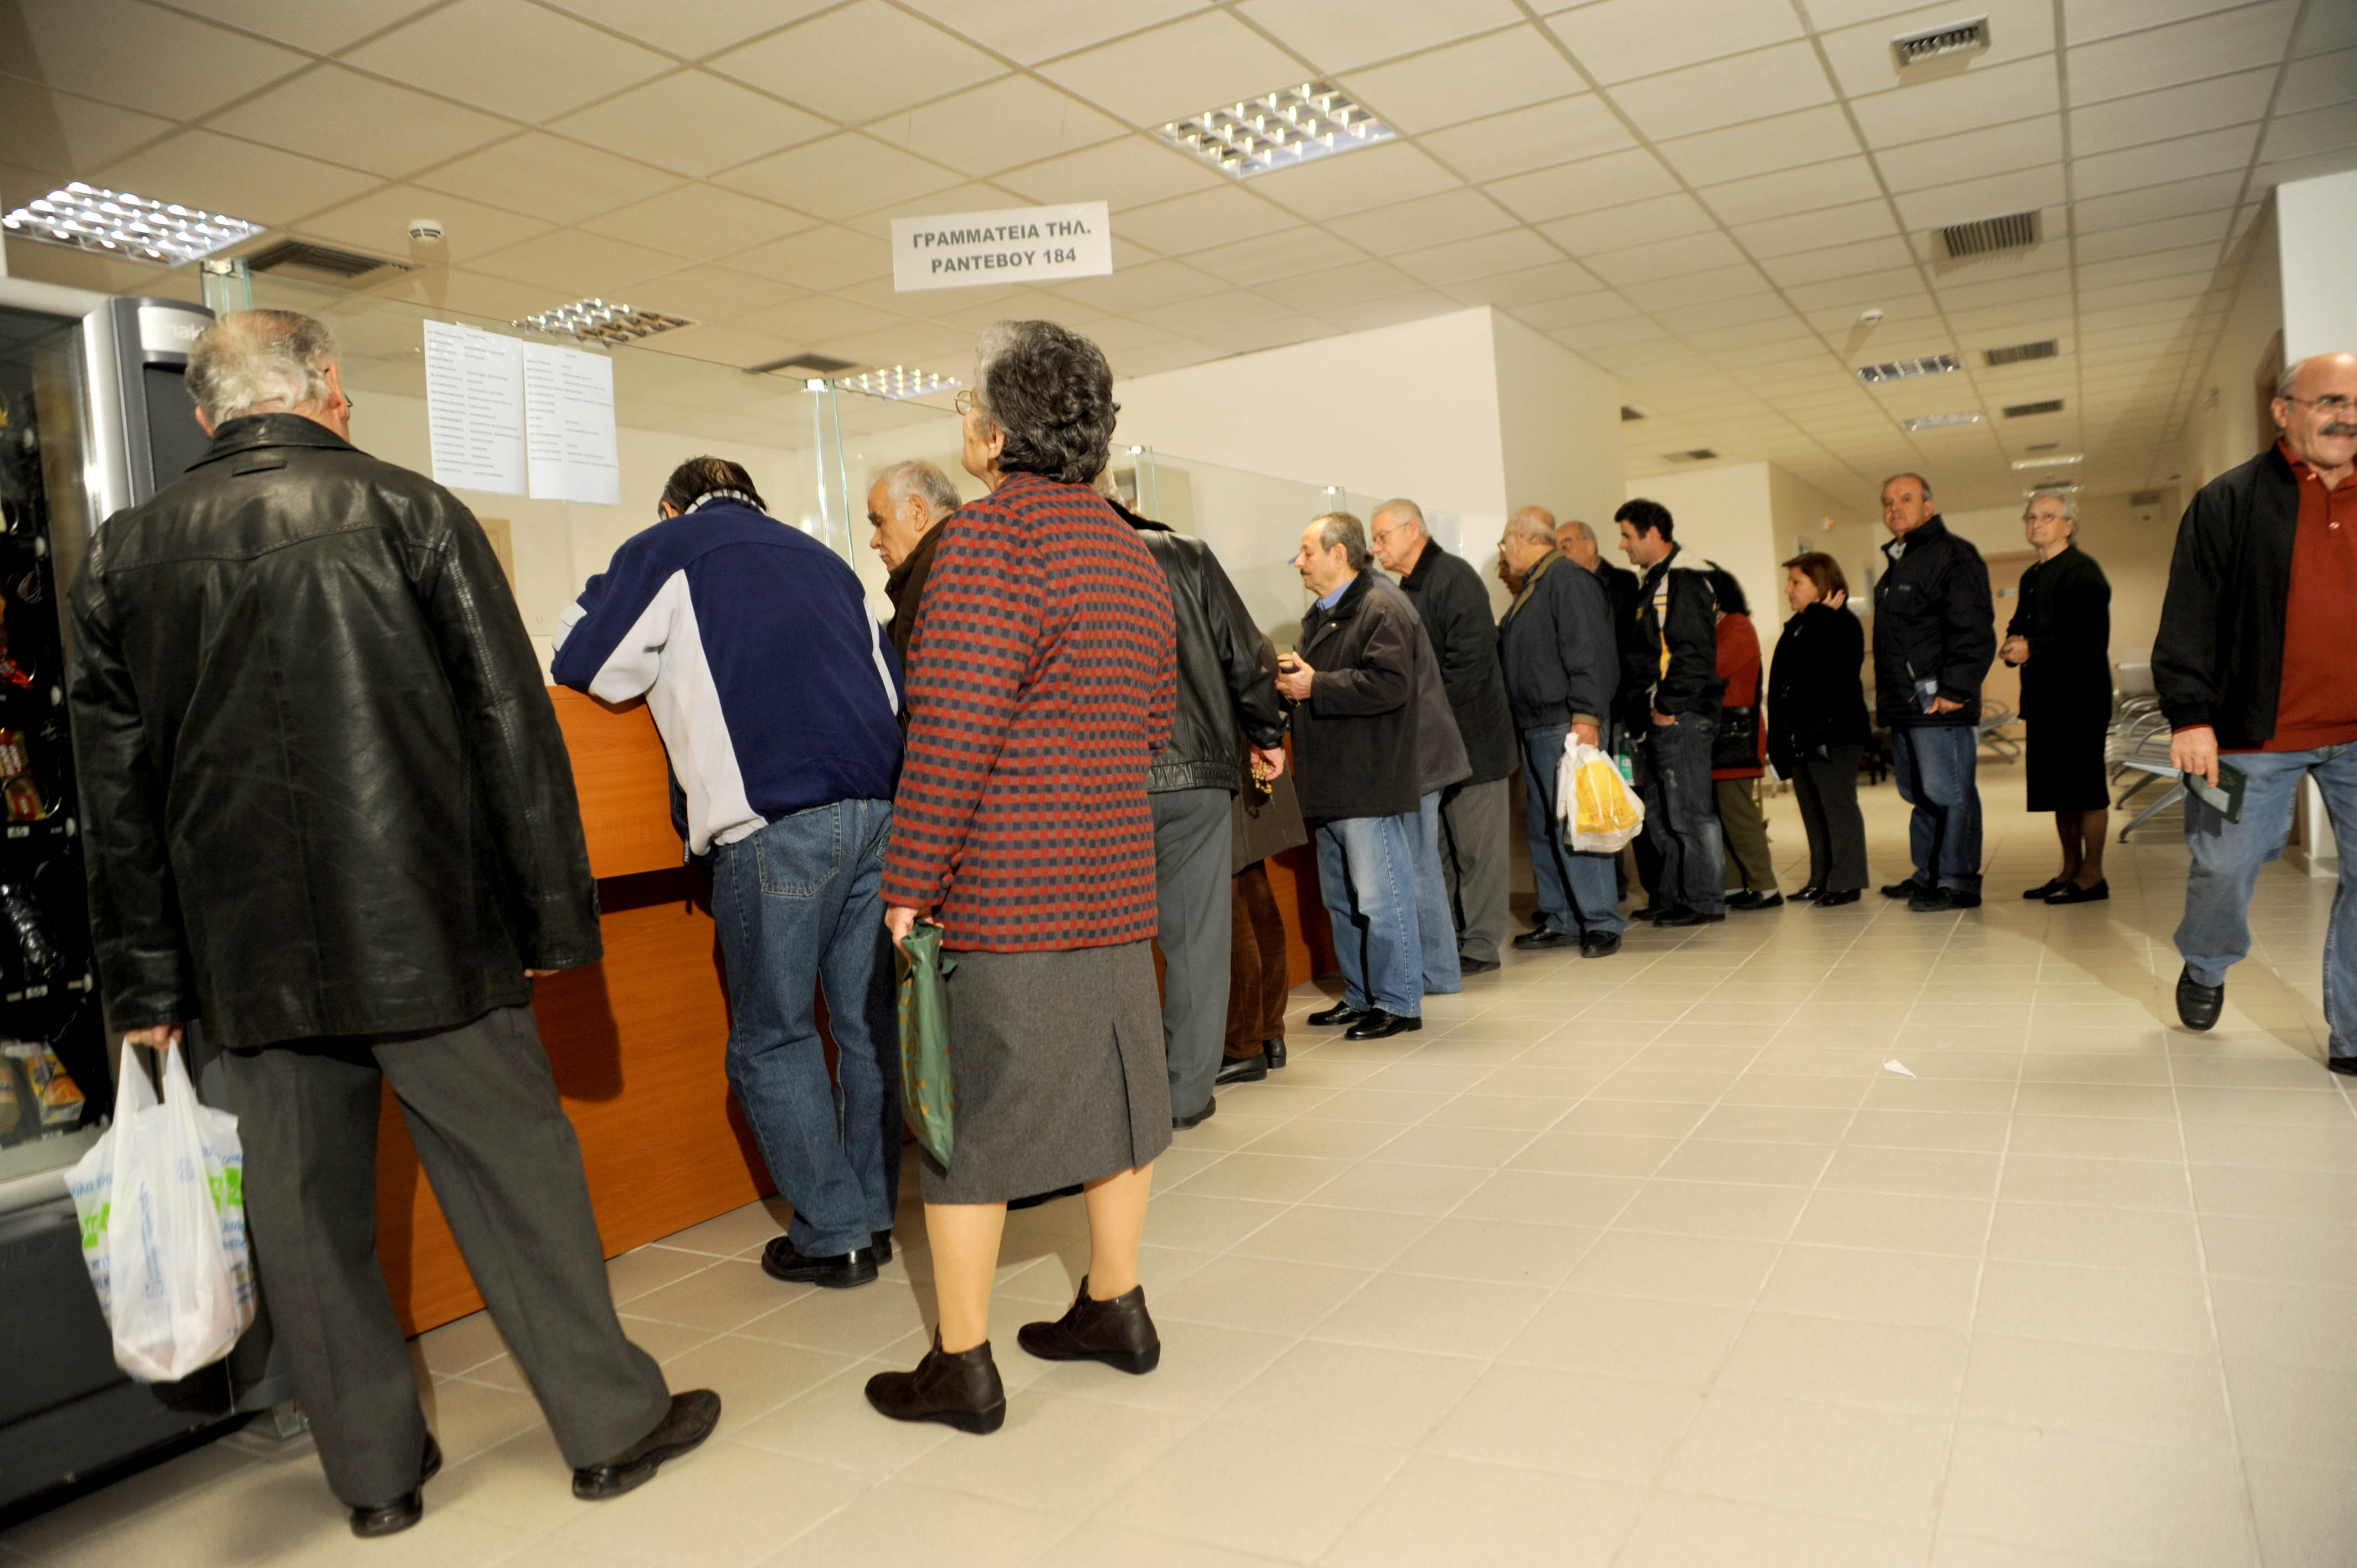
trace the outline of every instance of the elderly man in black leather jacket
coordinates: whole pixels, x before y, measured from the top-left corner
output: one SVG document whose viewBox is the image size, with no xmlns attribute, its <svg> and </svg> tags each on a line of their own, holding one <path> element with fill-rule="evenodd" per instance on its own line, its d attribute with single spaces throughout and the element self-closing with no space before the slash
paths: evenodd
<svg viewBox="0 0 2357 1568">
<path fill-rule="evenodd" d="M 625 1337 L 614 1309 L 575 1133 L 562 1109 L 531 1008 L 533 977 L 601 957 L 597 901 L 566 754 L 529 639 L 481 526 L 447 489 L 352 448 L 332 337 L 308 317 L 259 310 L 225 317 L 195 341 L 187 377 L 211 446 L 182 479 L 99 528 L 69 596 L 76 644 L 70 691 L 97 954 L 108 1015 L 136 1042 L 161 1049 L 199 1020 L 244 1145 L 244 1197 L 258 1275 L 330 1485 L 363 1537 L 405 1529 L 422 1515 L 422 1487 L 440 1464 L 373 1243 L 381 1083 L 389 1080 L 462 1252 L 546 1414 L 581 1498 L 618 1496 L 709 1435 L 720 1402 L 707 1390 L 673 1397 L 655 1361 Z"/>
<path fill-rule="evenodd" d="M 1158 941 L 1165 963 L 1163 1011 L 1174 1125 L 1191 1128 L 1215 1112 L 1214 1085 L 1224 1054 L 1232 940 L 1232 802 L 1241 781 L 1237 763 L 1241 736 L 1265 768 L 1282 770 L 1286 722 L 1272 676 L 1260 662 L 1261 634 L 1217 558 L 1201 540 L 1179 534 L 1111 500 L 1161 565 L 1168 581 L 1178 636 L 1178 688 L 1170 737 L 1150 766 L 1147 789 L 1155 822 Z"/>
</svg>

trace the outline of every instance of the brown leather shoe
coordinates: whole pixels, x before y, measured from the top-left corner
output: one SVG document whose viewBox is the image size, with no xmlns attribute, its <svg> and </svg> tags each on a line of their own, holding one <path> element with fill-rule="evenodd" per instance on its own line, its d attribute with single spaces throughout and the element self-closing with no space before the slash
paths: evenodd
<svg viewBox="0 0 2357 1568">
<path fill-rule="evenodd" d="M 1005 1421 L 1006 1402 L 1002 1383 L 987 1340 L 969 1350 L 952 1355 L 942 1351 L 938 1329 L 931 1348 L 912 1371 L 878 1373 L 866 1383 L 866 1397 L 877 1411 L 896 1421 L 936 1421 L 972 1434 L 985 1434 L 998 1430 Z"/>
<path fill-rule="evenodd" d="M 1137 1376 L 1152 1371 L 1158 1364 L 1161 1344 L 1146 1308 L 1142 1284 L 1117 1297 L 1103 1301 L 1091 1298 L 1085 1276 L 1073 1305 L 1060 1321 L 1026 1324 L 1018 1332 L 1018 1342 L 1027 1354 L 1052 1360 L 1093 1359 Z"/>
</svg>

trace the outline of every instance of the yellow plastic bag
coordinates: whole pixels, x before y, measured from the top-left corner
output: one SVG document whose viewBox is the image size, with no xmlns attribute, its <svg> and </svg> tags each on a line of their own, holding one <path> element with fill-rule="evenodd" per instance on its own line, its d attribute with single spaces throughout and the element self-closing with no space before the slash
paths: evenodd
<svg viewBox="0 0 2357 1568">
<path fill-rule="evenodd" d="M 1614 854 L 1635 838 L 1641 830 L 1644 818 L 1643 803 L 1621 776 L 1614 761 L 1598 748 L 1583 743 L 1568 745 L 1559 766 L 1556 799 L 1567 842 L 1576 852 Z"/>
</svg>

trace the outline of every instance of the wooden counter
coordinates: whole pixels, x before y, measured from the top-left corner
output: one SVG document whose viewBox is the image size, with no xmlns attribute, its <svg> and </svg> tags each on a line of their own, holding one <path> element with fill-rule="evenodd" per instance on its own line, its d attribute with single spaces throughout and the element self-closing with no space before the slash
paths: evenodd
<svg viewBox="0 0 2357 1568">
<path fill-rule="evenodd" d="M 721 1214 L 774 1190 L 725 1078 L 727 1003 L 708 897 L 708 874 L 683 865 L 683 843 L 669 823 L 666 757 L 643 704 L 616 710 L 576 693 L 550 690 L 573 763 L 593 871 L 598 878 L 606 955 L 598 965 L 539 981 L 533 1007 L 565 1106 L 577 1131 L 604 1250 L 608 1258 Z M 387 1090 L 380 1128 L 379 1247 L 388 1284 L 405 1327 L 413 1335 L 470 1313 L 483 1305 L 418 1164 L 400 1112 Z M 1308 850 L 1297 849 L 1270 862 L 1271 881 L 1287 925 L 1289 970 L 1296 984 L 1332 967 L 1332 949 Z"/>
</svg>

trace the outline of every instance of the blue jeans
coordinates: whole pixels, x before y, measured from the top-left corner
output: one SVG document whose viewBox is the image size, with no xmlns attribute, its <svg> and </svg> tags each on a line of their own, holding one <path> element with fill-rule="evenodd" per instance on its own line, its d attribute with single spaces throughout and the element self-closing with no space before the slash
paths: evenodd
<svg viewBox="0 0 2357 1568">
<path fill-rule="evenodd" d="M 1422 989 L 1425 994 L 1458 993 L 1462 991 L 1462 976 L 1451 902 L 1439 853 L 1441 791 L 1433 790 L 1420 797 L 1418 829 L 1415 848 L 1415 904 L 1421 952 Z"/>
<path fill-rule="evenodd" d="M 2357 879 L 2357 743 L 2284 753 L 2236 753 L 2223 758 L 2248 777 L 2240 823 L 2232 823 L 2190 793 L 2184 807 L 2184 834 L 2191 855 L 2184 913 L 2174 940 L 2194 981 L 2206 985 L 2222 985 L 2229 968 L 2249 950 L 2248 907 L 2261 867 L 2278 857 L 2287 843 L 2300 780 L 2312 774 L 2321 789 L 2339 843 L 2341 871 L 2326 933 L 2323 965 L 2324 1008 L 2330 1031 L 2329 1053 L 2335 1058 L 2357 1056 L 2357 923 L 2351 908 Z"/>
<path fill-rule="evenodd" d="M 1626 920 L 1618 908 L 1617 856 L 1576 852 L 1566 841 L 1555 798 L 1561 758 L 1569 740 L 1569 725 L 1534 726 L 1521 731 L 1522 761 L 1526 786 L 1526 832 L 1530 848 L 1539 910 L 1544 929 L 1577 935 L 1590 931 L 1617 935 L 1625 929 Z"/>
<path fill-rule="evenodd" d="M 852 800 L 789 815 L 715 852 L 714 911 L 727 972 L 732 1019 L 726 1057 L 728 1078 L 780 1193 L 795 1210 L 787 1237 L 800 1254 L 829 1257 L 870 1245 L 871 1234 L 893 1226 L 902 1121 L 894 961 L 882 921 L 881 863 L 892 817 L 889 801 Z M 835 1081 L 831 1082 L 813 1010 L 823 990 L 838 1053 Z"/>
<path fill-rule="evenodd" d="M 1893 775 L 1900 796 L 1913 806 L 1910 822 L 1911 879 L 1926 886 L 1938 886 L 1977 895 L 1981 891 L 1982 818 L 1976 786 L 1977 736 L 1970 725 L 1894 725 Z"/>
<path fill-rule="evenodd" d="M 1419 811 L 1394 815 L 1320 821 L 1316 834 L 1321 897 L 1329 915 L 1337 954 L 1345 980 L 1345 1004 L 1354 1009 L 1376 1008 L 1398 1016 L 1421 1017 L 1422 961 L 1415 882 L 1415 840 L 1421 831 Z"/>
<path fill-rule="evenodd" d="M 1641 741 L 1641 790 L 1647 815 L 1642 832 L 1661 857 L 1653 900 L 1662 908 L 1691 909 L 1709 916 L 1725 913 L 1725 848 L 1711 774 L 1711 751 L 1718 723 L 1716 714 L 1681 714 L 1671 725 L 1650 725 Z"/>
</svg>

